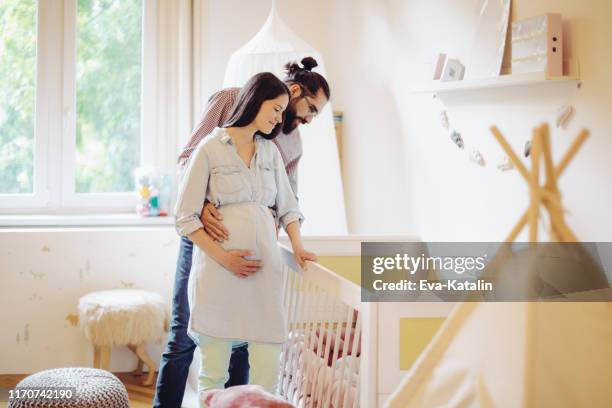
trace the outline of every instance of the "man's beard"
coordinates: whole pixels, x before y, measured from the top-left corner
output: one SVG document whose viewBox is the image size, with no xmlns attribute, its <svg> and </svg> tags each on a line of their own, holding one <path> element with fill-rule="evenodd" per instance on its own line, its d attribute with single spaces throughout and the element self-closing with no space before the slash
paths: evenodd
<svg viewBox="0 0 612 408">
<path fill-rule="evenodd" d="M 297 116 L 297 113 L 294 105 L 290 105 L 285 112 L 285 116 L 282 130 L 284 134 L 288 134 L 297 128 L 298 125 L 304 123 L 303 118 Z"/>
</svg>

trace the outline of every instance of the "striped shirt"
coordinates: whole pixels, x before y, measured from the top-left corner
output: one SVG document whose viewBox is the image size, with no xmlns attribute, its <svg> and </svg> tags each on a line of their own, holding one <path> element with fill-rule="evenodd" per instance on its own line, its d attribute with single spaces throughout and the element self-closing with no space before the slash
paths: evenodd
<svg viewBox="0 0 612 408">
<path fill-rule="evenodd" d="M 233 107 L 241 88 L 227 88 L 213 94 L 204 110 L 199 123 L 192 132 L 190 139 L 177 160 L 183 167 L 201 140 L 212 132 L 217 127 L 222 127 L 229 117 L 233 110 Z M 280 132 L 273 141 L 280 152 L 290 183 L 295 195 L 297 196 L 297 166 L 302 154 L 302 143 L 298 128 L 287 134 Z"/>
</svg>

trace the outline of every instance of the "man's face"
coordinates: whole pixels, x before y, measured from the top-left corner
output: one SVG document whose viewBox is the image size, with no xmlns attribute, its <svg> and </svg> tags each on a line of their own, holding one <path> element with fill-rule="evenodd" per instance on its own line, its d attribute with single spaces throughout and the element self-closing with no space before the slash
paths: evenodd
<svg viewBox="0 0 612 408">
<path fill-rule="evenodd" d="M 292 96 L 286 111 L 286 114 L 283 126 L 283 133 L 288 134 L 301 124 L 308 124 L 322 111 L 328 101 L 322 89 L 319 90 L 316 95 L 309 95 L 305 89 L 295 84 L 291 86 Z"/>
</svg>

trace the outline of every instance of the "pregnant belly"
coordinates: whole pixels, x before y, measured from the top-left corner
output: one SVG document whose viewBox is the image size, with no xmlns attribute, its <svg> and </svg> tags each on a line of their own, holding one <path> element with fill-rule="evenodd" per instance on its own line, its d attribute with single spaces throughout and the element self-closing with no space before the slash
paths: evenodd
<svg viewBox="0 0 612 408">
<path fill-rule="evenodd" d="M 275 241 L 275 232 L 274 221 L 268 209 L 260 205 L 252 203 L 247 203 L 243 204 L 234 204 L 220 207 L 219 212 L 224 216 L 222 221 L 228 232 L 229 238 L 221 244 L 224 249 L 229 250 L 249 250 L 253 252 L 252 259 L 260 259 L 259 247 L 258 243 L 262 241 L 267 241 L 272 237 Z"/>
</svg>

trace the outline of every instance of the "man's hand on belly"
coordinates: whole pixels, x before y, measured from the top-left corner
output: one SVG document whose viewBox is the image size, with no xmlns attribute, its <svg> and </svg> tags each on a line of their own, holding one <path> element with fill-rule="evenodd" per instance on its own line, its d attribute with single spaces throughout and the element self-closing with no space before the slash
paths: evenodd
<svg viewBox="0 0 612 408">
<path fill-rule="evenodd" d="M 229 238 L 229 233 L 221 221 L 222 221 L 223 217 L 222 215 L 214 205 L 209 202 L 206 202 L 200 218 L 206 232 L 215 240 L 219 242 L 223 242 Z"/>
<path fill-rule="evenodd" d="M 277 241 L 279 237 L 280 226 L 281 225 L 276 222 L 278 221 L 276 217 L 277 213 L 275 209 L 270 207 L 268 207 L 269 210 L 272 216 L 276 232 L 276 237 Z"/>
</svg>

